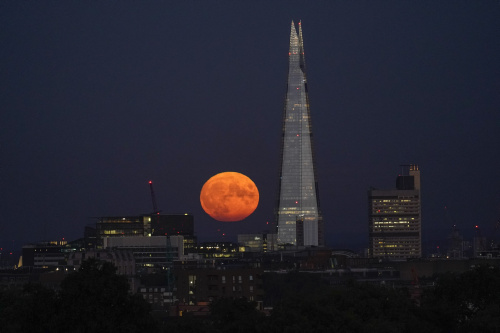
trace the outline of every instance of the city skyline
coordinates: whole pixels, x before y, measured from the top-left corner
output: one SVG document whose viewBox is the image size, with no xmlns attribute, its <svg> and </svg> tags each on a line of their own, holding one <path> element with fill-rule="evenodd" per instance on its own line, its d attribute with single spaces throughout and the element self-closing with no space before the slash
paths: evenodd
<svg viewBox="0 0 500 333">
<path fill-rule="evenodd" d="M 207 2 L 159 3 L 21 3 L 5 1 L 0 4 L 0 37 L 4 46 L 0 55 L 0 107 L 0 141 L 2 200 L 0 207 L 0 248 L 19 248 L 27 242 L 82 237 L 84 226 L 93 222 L 91 217 L 146 214 L 152 211 L 148 181 L 154 181 L 159 210 L 166 214 L 192 213 L 199 240 L 236 239 L 237 233 L 252 233 L 273 228 L 275 200 L 278 187 L 281 113 L 286 82 L 289 23 L 300 18 L 306 27 L 307 62 L 322 212 L 328 223 L 324 232 L 327 247 L 368 247 L 367 203 L 366 192 L 370 186 L 383 188 L 393 183 L 393 175 L 400 163 L 418 163 L 425 175 L 422 186 L 422 247 L 444 244 L 454 224 L 470 239 L 477 224 L 488 234 L 500 216 L 500 183 L 496 166 L 500 164 L 498 125 L 500 121 L 499 5 L 497 1 L 401 3 L 397 1 L 306 3 L 295 1 L 252 4 Z M 261 195 L 258 209 L 245 221 L 222 224 L 204 215 L 198 198 L 205 179 L 223 170 L 240 172 L 253 179 Z"/>
</svg>

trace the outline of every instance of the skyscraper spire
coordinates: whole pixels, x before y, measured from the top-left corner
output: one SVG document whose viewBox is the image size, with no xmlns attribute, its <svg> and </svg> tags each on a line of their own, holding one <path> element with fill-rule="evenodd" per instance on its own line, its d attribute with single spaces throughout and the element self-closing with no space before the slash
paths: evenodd
<svg viewBox="0 0 500 333">
<path fill-rule="evenodd" d="M 278 242 L 283 244 L 306 245 L 324 245 L 323 224 L 319 206 L 316 175 L 314 161 L 311 119 L 307 89 L 307 83 L 301 22 L 298 25 L 298 33 L 292 20 L 290 37 L 288 86 L 283 116 L 283 125 L 281 155 L 280 185 L 277 212 Z"/>
</svg>

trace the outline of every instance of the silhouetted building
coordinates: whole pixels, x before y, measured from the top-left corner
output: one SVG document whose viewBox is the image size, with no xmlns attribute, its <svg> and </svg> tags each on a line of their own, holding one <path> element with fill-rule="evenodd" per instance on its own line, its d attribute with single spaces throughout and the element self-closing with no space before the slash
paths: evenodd
<svg viewBox="0 0 500 333">
<path fill-rule="evenodd" d="M 306 246 L 324 246 L 324 233 L 322 216 L 320 210 L 313 149 L 313 139 L 311 119 L 309 105 L 303 40 L 301 22 L 298 26 L 298 34 L 292 20 L 290 39 L 289 57 L 288 88 L 283 115 L 280 180 L 277 209 L 277 225 L 278 243 L 283 244 L 302 244 Z M 298 218 L 302 224 L 298 233 L 296 227 Z"/>
<path fill-rule="evenodd" d="M 91 249 L 96 247 L 97 243 L 97 234 L 95 226 L 86 225 L 84 229 L 84 247 L 87 249 Z"/>
<path fill-rule="evenodd" d="M 175 296 L 173 292 L 168 290 L 167 286 L 142 286 L 138 288 L 137 293 L 143 297 L 148 303 L 152 304 L 153 310 L 163 310 L 167 307 L 171 306 L 176 301 Z"/>
<path fill-rule="evenodd" d="M 211 302 L 220 298 L 240 298 L 244 297 L 251 301 L 262 303 L 263 298 L 262 277 L 263 269 L 259 268 L 245 268 L 241 267 L 233 268 L 225 268 L 221 267 L 215 268 L 190 268 L 184 269 L 182 265 L 174 267 L 174 272 L 177 290 L 176 295 L 180 303 L 193 305 L 199 302 Z"/>
<path fill-rule="evenodd" d="M 483 256 L 485 251 L 487 251 L 487 242 L 486 237 L 483 236 L 480 228 L 477 224 L 475 227 L 475 232 L 473 240 L 473 245 L 474 257 L 479 257 Z"/>
<path fill-rule="evenodd" d="M 29 267 L 40 268 L 57 267 L 66 265 L 68 256 L 71 252 L 71 248 L 67 247 L 67 241 L 50 241 L 24 245 L 22 249 L 22 266 Z"/>
<path fill-rule="evenodd" d="M 151 215 L 151 233 L 153 236 L 176 235 L 190 236 L 194 235 L 194 219 L 193 215 L 189 214 L 171 214 L 167 215 Z"/>
<path fill-rule="evenodd" d="M 464 243 L 462 235 L 460 234 L 459 230 L 456 225 L 453 225 L 451 233 L 448 238 L 448 243 L 447 258 L 456 259 L 460 259 L 464 257 Z"/>
<path fill-rule="evenodd" d="M 396 184 L 396 189 L 385 190 L 371 189 L 368 192 L 369 210 L 369 232 L 370 252 L 373 257 L 392 259 L 420 258 L 422 254 L 421 249 L 421 204 L 420 181 L 420 172 L 417 165 L 403 166 L 403 173 L 397 177 Z"/>
</svg>

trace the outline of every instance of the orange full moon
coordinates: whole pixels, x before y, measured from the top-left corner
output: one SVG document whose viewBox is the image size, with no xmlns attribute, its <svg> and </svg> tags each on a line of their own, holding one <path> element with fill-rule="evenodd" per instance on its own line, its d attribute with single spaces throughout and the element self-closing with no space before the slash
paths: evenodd
<svg viewBox="0 0 500 333">
<path fill-rule="evenodd" d="M 213 218 L 219 221 L 228 222 L 241 221 L 254 212 L 258 205 L 259 199 L 259 192 L 254 182 L 248 177 L 240 173 L 234 172 L 223 172 L 212 177 L 203 185 L 200 196 L 201 205 L 205 212 Z"/>
</svg>

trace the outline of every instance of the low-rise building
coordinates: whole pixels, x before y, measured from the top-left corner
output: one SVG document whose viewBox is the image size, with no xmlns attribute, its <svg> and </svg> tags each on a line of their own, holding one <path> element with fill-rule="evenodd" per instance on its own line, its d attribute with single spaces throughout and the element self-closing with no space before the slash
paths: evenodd
<svg viewBox="0 0 500 333">
<path fill-rule="evenodd" d="M 221 266 L 209 268 L 192 268 L 192 265 L 185 269 L 180 265 L 176 265 L 174 272 L 176 287 L 176 295 L 180 304 L 194 305 L 200 302 L 211 302 L 220 298 L 245 298 L 251 301 L 255 301 L 259 304 L 262 304 L 263 298 L 262 279 L 263 269 L 250 267 L 223 267 Z"/>
</svg>

